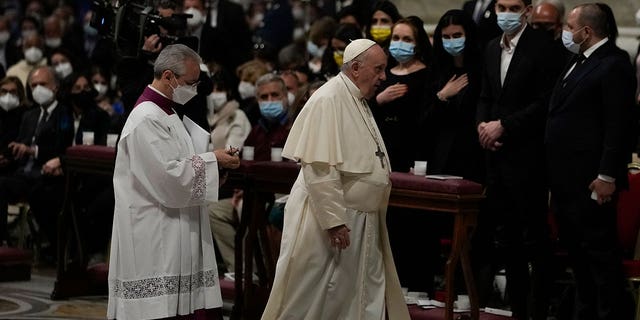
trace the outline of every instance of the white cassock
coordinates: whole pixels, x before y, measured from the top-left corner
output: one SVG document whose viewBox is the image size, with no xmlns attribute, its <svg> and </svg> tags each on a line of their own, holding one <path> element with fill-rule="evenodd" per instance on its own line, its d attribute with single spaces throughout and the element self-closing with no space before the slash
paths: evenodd
<svg viewBox="0 0 640 320">
<path fill-rule="evenodd" d="M 389 243 L 385 220 L 390 187 L 388 159 L 375 156 L 378 146 L 386 154 L 384 144 L 368 107 L 363 103 L 360 91 L 342 72 L 316 91 L 295 121 L 283 151 L 283 156 L 302 162 L 302 169 L 293 187 L 285 208 L 283 236 L 273 287 L 262 319 L 305 319 L 384 320 L 387 312 L 388 319 L 399 320 L 410 319 L 397 275 Z M 345 250 L 336 249 L 330 245 L 327 229 L 344 224 L 349 228 L 351 245 Z"/>
<path fill-rule="evenodd" d="M 114 176 L 115 207 L 109 269 L 109 286 L 108 319 L 155 319 L 190 314 L 196 310 L 218 308 L 222 306 L 214 249 L 205 201 L 218 201 L 218 166 L 213 152 L 195 154 L 193 144 L 182 122 L 175 113 L 169 114 L 161 109 L 157 103 L 167 104 L 167 98 L 147 86 L 144 93 L 154 98 L 136 105 L 128 118 L 119 140 Z"/>
</svg>

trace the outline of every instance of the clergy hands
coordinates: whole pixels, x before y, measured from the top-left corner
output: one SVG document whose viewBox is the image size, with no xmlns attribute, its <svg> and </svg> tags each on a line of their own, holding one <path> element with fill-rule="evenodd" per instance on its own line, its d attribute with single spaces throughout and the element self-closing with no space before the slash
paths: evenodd
<svg viewBox="0 0 640 320">
<path fill-rule="evenodd" d="M 376 96 L 376 100 L 378 104 L 384 104 L 389 103 L 395 100 L 400 97 L 404 96 L 408 90 L 408 86 L 406 84 L 402 84 L 398 83 L 390 86 L 386 88 Z"/>
<path fill-rule="evenodd" d="M 220 149 L 213 151 L 218 163 L 219 168 L 234 169 L 238 168 L 240 164 L 240 160 L 238 155 L 234 153 L 235 154 L 230 154 L 230 150 Z"/>
<path fill-rule="evenodd" d="M 497 140 L 504 134 L 504 129 L 501 124 L 501 120 L 495 120 L 488 122 L 483 122 L 479 124 L 477 130 L 478 130 L 479 140 L 482 147 L 489 150 L 494 151 L 498 150 L 503 144 Z"/>
<path fill-rule="evenodd" d="M 615 192 L 616 187 L 615 183 L 605 181 L 597 178 L 588 186 L 591 191 L 596 193 L 597 197 L 597 204 L 601 205 L 607 202 L 611 201 L 613 193 Z"/>
<path fill-rule="evenodd" d="M 329 229 L 327 230 L 328 232 L 331 246 L 340 249 L 346 249 L 350 244 L 349 234 L 350 230 L 347 226 L 343 224 Z"/>
</svg>

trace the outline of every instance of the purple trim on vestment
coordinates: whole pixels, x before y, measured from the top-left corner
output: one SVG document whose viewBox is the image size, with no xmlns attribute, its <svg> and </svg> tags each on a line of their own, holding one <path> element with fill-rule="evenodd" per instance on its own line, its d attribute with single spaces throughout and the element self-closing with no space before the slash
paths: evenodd
<svg viewBox="0 0 640 320">
<path fill-rule="evenodd" d="M 134 108 L 143 102 L 148 101 L 152 102 L 160 107 L 164 111 L 169 115 L 174 114 L 173 107 L 176 103 L 170 99 L 166 98 L 154 90 L 147 86 L 141 95 L 136 102 Z"/>
</svg>

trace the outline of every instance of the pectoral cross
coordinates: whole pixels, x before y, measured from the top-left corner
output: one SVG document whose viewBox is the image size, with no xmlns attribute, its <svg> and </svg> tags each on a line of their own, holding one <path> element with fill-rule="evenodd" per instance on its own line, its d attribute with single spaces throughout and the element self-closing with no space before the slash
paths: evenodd
<svg viewBox="0 0 640 320">
<path fill-rule="evenodd" d="M 385 168 L 384 161 L 385 154 L 382 151 L 379 145 L 377 145 L 377 151 L 375 153 L 376 156 L 379 157 L 381 164 L 382 168 Z"/>
</svg>

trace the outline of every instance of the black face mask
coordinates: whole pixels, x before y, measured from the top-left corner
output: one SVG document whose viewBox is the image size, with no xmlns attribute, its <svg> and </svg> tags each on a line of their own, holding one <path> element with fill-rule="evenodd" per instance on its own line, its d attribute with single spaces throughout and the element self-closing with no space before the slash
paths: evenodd
<svg viewBox="0 0 640 320">
<path fill-rule="evenodd" d="M 556 36 L 556 30 L 552 28 L 550 29 L 545 30 L 546 34 L 548 35 L 551 40 L 555 40 Z"/>
<path fill-rule="evenodd" d="M 94 89 L 87 91 L 82 91 L 78 93 L 75 93 L 71 94 L 70 99 L 71 97 L 71 102 L 77 107 L 84 110 L 89 108 L 95 105 L 95 98 L 97 94 L 97 93 Z"/>
</svg>

